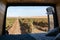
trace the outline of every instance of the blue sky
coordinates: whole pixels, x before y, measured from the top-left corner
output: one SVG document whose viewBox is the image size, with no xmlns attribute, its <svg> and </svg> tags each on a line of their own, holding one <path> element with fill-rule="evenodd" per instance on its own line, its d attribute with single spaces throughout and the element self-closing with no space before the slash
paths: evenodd
<svg viewBox="0 0 60 40">
<path fill-rule="evenodd" d="M 7 13 L 7 17 L 17 17 L 24 16 L 22 17 L 30 16 L 28 17 L 33 16 L 47 16 L 46 12 L 47 14 L 46 9 L 47 8 L 49 7 L 47 6 L 10 6 L 9 8 L 8 6 Z"/>
</svg>

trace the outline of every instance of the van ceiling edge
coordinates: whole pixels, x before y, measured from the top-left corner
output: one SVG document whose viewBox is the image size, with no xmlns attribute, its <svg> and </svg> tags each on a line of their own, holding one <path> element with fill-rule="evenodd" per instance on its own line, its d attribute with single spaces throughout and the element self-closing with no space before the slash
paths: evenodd
<svg viewBox="0 0 60 40">
<path fill-rule="evenodd" d="M 0 3 L 6 4 L 7 2 L 7 0 L 0 0 Z"/>
<path fill-rule="evenodd" d="M 33 2 L 40 3 L 54 3 L 55 4 L 60 3 L 60 0 L 0 0 L 1 1 L 3 1 L 5 3 L 29 3 Z"/>
<path fill-rule="evenodd" d="M 32 2 L 39 3 L 47 3 L 58 4 L 60 5 L 60 0 L 0 0 L 1 1 L 5 4 L 10 3 L 32 3 L 30 2 L 34 3 Z"/>
<path fill-rule="evenodd" d="M 29 3 L 33 2 L 40 3 L 55 3 L 55 1 L 53 0 L 7 0 L 8 3 Z"/>
</svg>

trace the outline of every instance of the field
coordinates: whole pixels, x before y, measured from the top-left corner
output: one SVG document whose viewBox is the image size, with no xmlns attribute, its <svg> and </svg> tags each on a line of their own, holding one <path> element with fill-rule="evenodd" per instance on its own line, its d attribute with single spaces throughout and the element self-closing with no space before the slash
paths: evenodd
<svg viewBox="0 0 60 40">
<path fill-rule="evenodd" d="M 33 29 L 36 29 L 47 32 L 48 30 L 48 19 L 46 18 L 7 18 L 6 21 L 6 28 L 7 30 L 11 28 L 16 20 L 19 20 L 20 27 L 23 27 L 26 32 L 26 33 L 31 33 Z M 28 31 L 26 31 L 26 30 L 27 30 Z"/>
<path fill-rule="evenodd" d="M 6 29 L 7 29 L 12 26 L 16 19 L 17 18 L 6 18 Z"/>
</svg>

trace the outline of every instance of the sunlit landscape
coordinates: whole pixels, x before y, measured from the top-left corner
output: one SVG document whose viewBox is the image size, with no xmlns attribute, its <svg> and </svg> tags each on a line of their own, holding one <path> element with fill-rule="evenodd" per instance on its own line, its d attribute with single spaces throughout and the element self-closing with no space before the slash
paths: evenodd
<svg viewBox="0 0 60 40">
<path fill-rule="evenodd" d="M 17 19 L 19 23 L 21 28 L 23 28 L 22 32 L 23 31 L 26 33 L 40 33 L 40 31 L 47 32 L 48 30 L 48 19 L 46 18 L 7 18 L 6 30 L 8 30 L 12 27 L 13 27 L 14 24 Z M 17 23 L 16 22 L 16 24 L 17 24 Z M 25 28 L 25 29 L 24 30 L 24 28 Z M 21 29 L 20 28 L 20 30 L 21 30 Z M 27 31 L 26 32 L 26 30 L 27 30 Z"/>
<path fill-rule="evenodd" d="M 9 34 L 23 34 L 36 33 L 47 33 L 48 31 L 48 19 L 47 15 L 46 10 L 47 7 L 42 7 L 44 6 L 41 7 L 37 6 L 39 7 L 35 7 L 31 6 L 33 7 L 15 7 L 16 10 L 12 10 L 15 8 L 13 7 L 9 7 L 7 12 L 6 23 L 6 30 L 7 30 Z M 19 8 L 19 9 L 18 10 L 18 8 Z M 39 10 L 39 8 L 40 8 L 40 9 Z M 43 10 L 43 8 L 44 8 L 44 9 Z M 10 14 L 10 12 L 11 12 L 11 13 Z M 20 13 L 19 14 L 19 12 L 20 12 Z"/>
</svg>

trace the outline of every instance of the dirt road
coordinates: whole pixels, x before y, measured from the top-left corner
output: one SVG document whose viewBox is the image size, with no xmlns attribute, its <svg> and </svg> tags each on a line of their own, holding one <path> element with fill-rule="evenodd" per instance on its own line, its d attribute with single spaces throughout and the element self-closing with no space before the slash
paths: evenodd
<svg viewBox="0 0 60 40">
<path fill-rule="evenodd" d="M 13 24 L 12 28 L 8 30 L 9 34 L 21 34 L 20 26 L 18 18 Z"/>
</svg>

